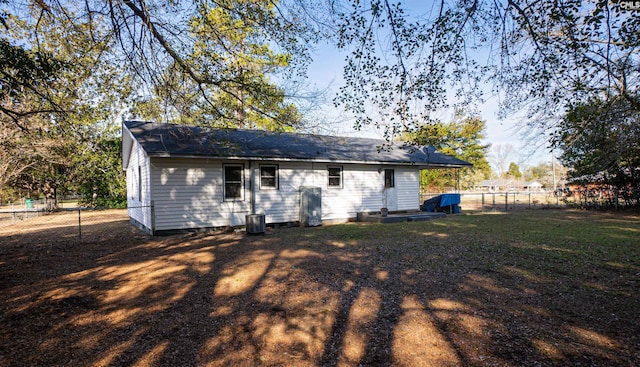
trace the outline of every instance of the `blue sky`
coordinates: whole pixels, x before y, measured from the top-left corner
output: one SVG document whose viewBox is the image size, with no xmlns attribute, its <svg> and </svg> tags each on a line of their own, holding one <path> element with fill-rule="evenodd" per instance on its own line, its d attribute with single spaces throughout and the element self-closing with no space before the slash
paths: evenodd
<svg viewBox="0 0 640 367">
<path fill-rule="evenodd" d="M 517 163 L 522 167 L 534 165 L 551 160 L 550 152 L 544 148 L 544 142 L 531 143 L 521 141 L 519 130 L 522 128 L 517 116 L 509 116 L 503 119 L 498 118 L 498 101 L 497 97 L 486 96 L 486 102 L 478 107 L 481 118 L 487 121 L 486 142 L 493 145 L 500 144 L 511 144 L 515 149 L 511 160 Z M 343 84 L 342 70 L 346 53 L 338 51 L 333 46 L 321 45 L 314 54 L 314 62 L 310 65 L 308 73 L 309 78 L 308 82 L 317 89 L 329 89 L 328 97 L 333 98 Z M 383 139 L 383 131 L 378 131 L 372 126 L 364 128 L 360 131 L 354 131 L 352 121 L 345 117 L 344 112 L 335 108 L 329 99 L 323 106 L 321 114 L 327 116 L 330 124 L 332 133 L 339 135 L 367 137 Z M 452 111 L 442 111 L 439 117 L 445 121 L 450 120 L 452 116 Z"/>
</svg>

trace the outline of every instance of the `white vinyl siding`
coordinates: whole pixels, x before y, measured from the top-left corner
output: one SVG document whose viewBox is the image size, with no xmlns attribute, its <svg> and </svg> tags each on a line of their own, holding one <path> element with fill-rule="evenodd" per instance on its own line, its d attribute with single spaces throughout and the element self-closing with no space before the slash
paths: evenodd
<svg viewBox="0 0 640 367">
<path fill-rule="evenodd" d="M 266 223 L 294 222 L 299 220 L 299 212 L 300 188 L 305 186 L 314 187 L 320 182 L 319 175 L 313 170 L 313 165 L 309 163 L 287 162 L 280 162 L 278 165 L 278 190 L 257 190 L 255 197 L 256 213 L 265 214 Z M 256 177 L 256 181 L 260 181 L 260 177 Z M 263 166 L 272 164 L 265 163 Z"/>
<path fill-rule="evenodd" d="M 201 228 L 244 225 L 244 215 L 249 214 L 249 202 L 237 200 L 224 200 L 223 165 L 220 161 L 201 159 L 169 159 L 157 158 L 152 160 L 153 194 L 154 198 L 157 230 L 196 228 Z M 247 180 L 247 170 L 243 168 L 242 175 L 243 182 Z M 243 196 L 247 198 L 246 185 L 243 185 Z"/>
<path fill-rule="evenodd" d="M 378 167 L 369 165 L 343 165 L 342 175 L 343 181 L 343 190 L 322 190 L 322 206 L 323 219 L 341 219 L 354 218 L 358 212 L 378 212 L 384 203 L 385 183 L 385 174 L 384 169 L 378 170 Z M 419 210 L 419 169 L 395 167 L 394 172 L 394 187 L 386 189 L 387 193 L 387 207 L 391 210 Z"/>
<path fill-rule="evenodd" d="M 341 165 L 341 189 L 329 188 L 328 168 L 338 166 L 321 163 L 264 161 L 259 163 L 243 161 L 226 161 L 203 159 L 147 158 L 142 151 L 133 150 L 127 172 L 128 176 L 129 204 L 132 208 L 141 203 L 130 198 L 137 196 L 137 168 L 140 161 L 142 180 L 142 196 L 147 206 L 153 199 L 155 206 L 155 230 L 164 230 L 245 225 L 245 215 L 251 213 L 251 187 L 255 188 L 254 198 L 255 212 L 265 214 L 267 223 L 295 222 L 299 220 L 300 188 L 305 187 L 321 187 L 323 220 L 345 220 L 356 217 L 357 212 L 376 212 L 382 207 L 385 179 L 384 169 L 374 165 L 354 164 Z M 414 210 L 419 208 L 419 169 L 394 167 L 395 188 L 397 199 L 397 207 L 389 207 L 390 210 Z M 243 200 L 224 200 L 224 169 L 226 165 L 242 165 L 242 190 Z M 277 166 L 277 189 L 261 190 L 260 166 Z M 150 211 L 143 215 L 130 208 L 130 216 L 151 228 Z M 149 173 L 153 185 L 149 187 Z M 255 170 L 251 181 L 251 169 Z"/>
<path fill-rule="evenodd" d="M 144 194 L 149 193 L 150 185 L 149 159 L 138 143 L 134 142 L 129 155 L 129 159 L 126 172 L 127 194 L 127 199 L 128 213 L 129 217 L 141 224 L 146 230 L 151 231 L 153 226 L 151 215 L 151 204 L 149 196 Z"/>
<path fill-rule="evenodd" d="M 381 174 L 376 167 L 368 165 L 350 165 L 344 164 L 342 171 L 342 190 L 335 190 L 331 188 L 322 187 L 322 215 L 324 220 L 342 220 L 356 217 L 358 212 L 369 212 L 378 211 L 382 205 L 384 182 L 384 174 Z"/>
<path fill-rule="evenodd" d="M 395 173 L 395 177 L 397 201 L 397 210 L 418 210 L 420 203 L 419 191 L 420 187 L 419 170 L 415 169 L 396 169 Z"/>
<path fill-rule="evenodd" d="M 138 165 L 138 172 L 137 176 L 138 180 L 137 179 L 138 189 L 138 199 L 141 203 L 142 201 L 142 171 L 141 166 Z"/>
</svg>

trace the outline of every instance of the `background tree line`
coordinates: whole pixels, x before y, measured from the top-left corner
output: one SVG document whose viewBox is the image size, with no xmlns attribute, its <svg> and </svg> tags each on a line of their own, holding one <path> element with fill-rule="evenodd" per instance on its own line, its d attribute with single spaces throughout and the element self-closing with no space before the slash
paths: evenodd
<svg viewBox="0 0 640 367">
<path fill-rule="evenodd" d="M 314 45 L 326 41 L 347 52 L 343 86 L 333 100 L 336 106 L 354 117 L 355 128 L 384 127 L 387 139 L 402 136 L 415 144 L 429 143 L 460 155 L 459 144 L 470 144 L 455 132 L 458 127 L 439 121 L 444 108 L 461 108 L 474 117 L 474 105 L 490 92 L 500 96 L 502 113 L 522 112 L 529 137 L 546 141 L 548 147 L 561 151 L 560 159 L 576 178 L 597 174 L 638 202 L 640 79 L 639 53 L 640 15 L 616 1 L 502 1 L 484 2 L 476 0 L 436 1 L 419 14 L 399 1 L 383 0 L 342 1 L 318 0 L 198 0 L 184 1 L 162 0 L 0 0 L 0 123 L 2 127 L 2 187 L 30 189 L 49 197 L 58 191 L 91 186 L 91 200 L 101 184 L 82 182 L 80 176 L 104 170 L 90 161 L 93 155 L 105 157 L 117 143 L 117 131 L 121 117 L 276 130 L 296 130 L 309 123 L 300 108 L 306 67 L 312 59 Z M 472 175 L 487 175 L 483 160 L 470 155 L 479 165 Z"/>
</svg>

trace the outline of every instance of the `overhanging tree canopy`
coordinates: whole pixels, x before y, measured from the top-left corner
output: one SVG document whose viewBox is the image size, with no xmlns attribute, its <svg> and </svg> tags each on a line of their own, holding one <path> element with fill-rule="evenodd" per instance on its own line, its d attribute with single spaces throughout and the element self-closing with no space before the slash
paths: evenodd
<svg viewBox="0 0 640 367">
<path fill-rule="evenodd" d="M 423 14 L 416 14 L 400 3 L 386 0 L 351 1 L 340 13 L 339 45 L 352 50 L 345 68 L 346 85 L 337 98 L 338 103 L 355 112 L 358 116 L 357 127 L 375 122 L 388 127 L 390 136 L 420 124 L 450 102 L 452 88 L 456 91 L 454 99 L 460 104 L 475 101 L 483 83 L 490 83 L 501 96 L 505 112 L 527 109 L 530 127 L 537 130 L 555 129 L 566 108 L 574 103 L 596 97 L 608 99 L 615 95 L 623 98 L 636 110 L 640 110 L 640 53 L 640 15 L 612 1 L 498 1 L 486 2 L 475 0 L 437 1 Z M 373 118 L 368 111 L 372 109 L 380 113 Z"/>
<path fill-rule="evenodd" d="M 435 1 L 419 14 L 398 1 L 384 0 L 339 1 L 319 0 L 201 0 L 183 1 L 161 0 L 87 0 L 75 2 L 62 0 L 1 1 L 0 22 L 4 32 L 0 36 L 2 119 L 24 128 L 38 128 L 53 123 L 59 128 L 78 104 L 63 101 L 85 100 L 92 103 L 101 98 L 91 91 L 111 91 L 109 78 L 89 78 L 91 84 L 68 79 L 79 65 L 98 74 L 107 64 L 121 72 L 135 88 L 124 93 L 137 114 L 221 121 L 226 124 L 286 128 L 300 116 L 285 100 L 285 92 L 267 76 L 272 72 L 301 74 L 310 59 L 310 44 L 324 36 L 350 52 L 345 69 L 345 84 L 335 102 L 356 115 L 356 128 L 372 124 L 386 127 L 388 139 L 437 120 L 432 113 L 450 105 L 452 99 L 465 106 L 481 97 L 484 85 L 490 85 L 502 98 L 504 112 L 525 109 L 531 131 L 550 131 L 554 144 L 567 126 L 561 122 L 564 115 L 597 99 L 610 106 L 622 100 L 631 111 L 640 111 L 640 15 L 617 1 L 481 1 L 477 0 Z M 71 41 L 64 46 L 74 53 L 74 40 L 82 40 L 81 56 L 92 55 L 97 64 L 77 63 L 45 46 L 51 29 Z M 81 85 L 76 96 L 68 85 Z M 579 134 L 587 134 L 592 130 L 584 128 Z"/>
<path fill-rule="evenodd" d="M 119 47 L 111 57 L 130 73 L 154 88 L 156 93 L 166 97 L 179 88 L 173 80 L 188 81 L 189 91 L 197 93 L 212 115 L 232 119 L 242 116 L 236 107 L 250 96 L 264 96 L 250 105 L 258 112 L 277 119 L 283 105 L 276 103 L 276 113 L 272 113 L 273 103 L 259 104 L 266 97 L 278 102 L 283 92 L 267 80 L 252 74 L 252 68 L 228 62 L 217 56 L 246 55 L 237 59 L 255 65 L 259 59 L 266 66 L 286 63 L 290 73 L 302 72 L 310 59 L 309 45 L 324 35 L 335 41 L 337 46 L 350 51 L 345 70 L 346 84 L 335 101 L 357 115 L 356 127 L 374 124 L 388 127 L 389 139 L 430 119 L 433 112 L 448 105 L 452 98 L 462 105 L 477 100 L 484 83 L 490 83 L 502 94 L 504 111 L 528 108 L 531 128 L 552 129 L 569 103 L 595 97 L 621 96 L 638 110 L 638 55 L 640 18 L 633 10 L 611 1 L 504 1 L 484 2 L 476 0 L 436 1 L 419 13 L 397 1 L 383 0 L 344 1 L 304 0 L 260 1 L 238 0 L 193 1 L 141 0 L 86 0 L 78 3 L 59 0 L 18 2 L 12 6 L 2 0 L 9 11 L 2 19 L 19 18 L 30 11 L 36 26 L 40 19 L 76 19 L 89 25 L 89 34 L 105 28 Z M 214 32 L 230 25 L 236 26 L 237 32 Z M 224 107 L 227 96 L 234 101 L 235 108 Z M 248 42 L 229 41 L 241 34 Z M 264 49 L 266 44 L 276 52 Z"/>
<path fill-rule="evenodd" d="M 48 39 L 49 25 L 53 24 L 68 33 L 70 42 L 81 36 L 90 45 L 103 43 L 108 46 L 97 58 L 115 66 L 136 85 L 137 102 L 151 101 L 160 105 L 158 109 L 143 105 L 133 111 L 139 114 L 156 114 L 155 118 L 177 118 L 200 115 L 215 121 L 233 121 L 237 124 L 264 125 L 266 118 L 272 126 L 294 124 L 300 119 L 291 103 L 285 103 L 285 94 L 266 74 L 283 73 L 294 66 L 303 67 L 309 61 L 307 43 L 316 36 L 304 27 L 290 11 L 271 1 L 233 0 L 176 2 L 172 1 L 118 0 L 101 1 L 89 0 L 78 2 L 55 0 L 11 2 L 0 0 L 4 9 L 2 20 L 7 32 L 0 39 L 4 41 L 0 50 L 4 59 L 17 58 L 21 53 L 31 57 L 22 57 L 26 62 L 14 64 L 13 69 L 27 73 L 29 78 L 18 79 L 14 90 L 22 92 L 21 88 L 33 86 L 33 92 L 44 95 L 48 90 L 48 78 L 56 78 L 59 69 L 56 56 L 42 53 L 40 41 Z M 27 113 L 3 101 L 4 112 L 19 117 Z M 63 115 L 66 111 L 60 108 L 44 110 L 24 105 L 29 113 L 53 112 Z"/>
</svg>

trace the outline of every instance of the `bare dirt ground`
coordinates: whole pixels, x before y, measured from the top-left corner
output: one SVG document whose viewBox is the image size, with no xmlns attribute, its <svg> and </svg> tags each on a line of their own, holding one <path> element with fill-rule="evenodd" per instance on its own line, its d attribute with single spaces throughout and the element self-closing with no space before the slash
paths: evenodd
<svg viewBox="0 0 640 367">
<path fill-rule="evenodd" d="M 506 215 L 489 214 L 452 216 L 430 222 L 390 224 L 358 224 L 270 230 L 266 235 L 248 236 L 242 233 L 216 233 L 150 238 L 130 226 L 123 210 L 100 212 L 84 228 L 82 241 L 75 236 L 73 213 L 0 229 L 0 366 L 500 366 L 637 366 L 640 362 L 639 280 L 640 276 L 640 219 L 639 215 L 541 211 Z"/>
</svg>

